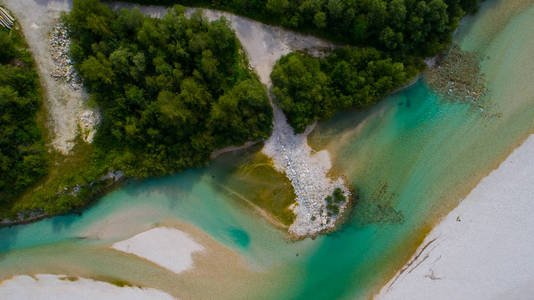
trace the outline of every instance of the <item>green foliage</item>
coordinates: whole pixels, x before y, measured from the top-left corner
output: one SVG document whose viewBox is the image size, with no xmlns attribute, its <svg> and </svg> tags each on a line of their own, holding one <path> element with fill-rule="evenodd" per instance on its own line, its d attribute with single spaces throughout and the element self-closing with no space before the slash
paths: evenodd
<svg viewBox="0 0 534 300">
<path fill-rule="evenodd" d="M 480 0 L 300 0 L 296 1 L 280 0 L 131 0 L 129 1 L 150 4 L 167 4 L 177 3 L 193 6 L 202 6 L 226 10 L 265 22 L 319 35 L 331 39 L 354 45 L 376 47 L 383 50 L 410 55 L 432 55 L 449 44 L 452 32 L 458 24 L 459 19 L 467 13 L 471 13 L 477 10 Z"/>
<path fill-rule="evenodd" d="M 273 84 L 273 93 L 281 108 L 285 113 L 290 124 L 294 127 L 296 132 L 303 132 L 307 126 L 318 120 L 327 119 L 337 112 L 349 108 L 364 108 L 374 103 L 393 89 L 404 84 L 423 68 L 422 64 L 416 60 L 408 59 L 401 61 L 394 60 L 382 52 L 372 48 L 343 48 L 335 51 L 325 59 L 318 59 L 302 53 L 292 53 L 281 58 L 274 67 L 271 77 Z"/>
<path fill-rule="evenodd" d="M 336 203 L 342 203 L 346 201 L 346 197 L 345 196 L 340 188 L 336 188 L 333 193 L 333 201 Z"/>
<path fill-rule="evenodd" d="M 32 62 L 28 53 L 25 49 L 25 45 L 22 37 L 17 31 L 0 31 L 0 162 L 0 206 L 10 205 L 11 201 L 47 173 L 48 167 L 46 157 L 46 151 L 41 134 L 36 122 L 36 116 L 41 104 L 37 74 L 33 68 Z"/>
<path fill-rule="evenodd" d="M 268 138 L 272 129 L 272 112 L 265 89 L 248 69 L 248 63 L 240 53 L 240 44 L 224 18 L 210 23 L 199 14 L 195 14 L 189 19 L 184 16 L 185 8 L 176 5 L 161 19 L 147 18 L 136 9 L 114 12 L 107 6 L 96 0 L 74 1 L 71 13 L 65 16 L 73 43 L 71 49 L 75 65 L 91 95 L 103 113 L 103 121 L 95 139 L 96 147 L 103 152 L 113 169 L 124 169 L 127 175 L 140 177 L 165 175 L 185 168 L 204 164 L 213 150 L 230 145 L 240 145 L 247 141 Z"/>
<path fill-rule="evenodd" d="M 328 216 L 340 214 L 339 213 L 339 205 L 346 201 L 346 198 L 343 192 L 340 188 L 336 188 L 331 196 L 327 196 L 325 199 L 326 203 L 327 201 L 327 205 L 326 207 L 328 211 Z"/>
<path fill-rule="evenodd" d="M 280 106 L 285 113 L 290 123 L 297 132 L 303 132 L 307 125 L 320 118 L 329 118 L 334 111 L 333 102 L 330 98 L 331 94 L 328 84 L 328 77 L 321 69 L 320 60 L 300 53 L 293 53 L 281 58 L 274 68 L 271 77 L 273 84 L 273 92 Z"/>
</svg>

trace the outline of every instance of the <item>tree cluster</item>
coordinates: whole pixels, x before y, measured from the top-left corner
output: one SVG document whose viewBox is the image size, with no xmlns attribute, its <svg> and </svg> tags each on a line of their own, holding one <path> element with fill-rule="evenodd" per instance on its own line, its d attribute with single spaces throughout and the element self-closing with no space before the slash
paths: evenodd
<svg viewBox="0 0 534 300">
<path fill-rule="evenodd" d="M 166 4 L 176 2 L 188 5 L 209 7 L 226 10 L 262 21 L 303 32 L 310 33 L 348 44 L 362 47 L 362 50 L 347 49 L 339 50 L 328 58 L 323 60 L 309 57 L 303 54 L 291 54 L 281 59 L 271 76 L 274 88 L 273 92 L 296 132 L 301 132 L 312 122 L 329 118 L 336 112 L 352 107 L 364 107 L 374 103 L 388 92 L 406 82 L 423 68 L 420 57 L 433 56 L 450 45 L 453 33 L 463 15 L 477 11 L 480 0 L 267 0 L 129 0 L 147 4 Z"/>
<path fill-rule="evenodd" d="M 393 89 L 404 84 L 423 68 L 419 60 L 409 59 L 398 61 L 373 48 L 351 48 L 347 47 L 335 51 L 324 59 L 315 58 L 299 52 L 292 53 L 281 58 L 274 67 L 271 77 L 273 84 L 273 92 L 279 105 L 285 113 L 289 122 L 298 133 L 304 131 L 306 127 L 315 121 L 329 118 L 337 112 L 351 108 L 363 108 L 373 104 Z"/>
<path fill-rule="evenodd" d="M 266 90 L 249 68 L 247 60 L 234 33 L 223 18 L 209 23 L 198 13 L 189 18 L 184 17 L 185 8 L 174 5 L 162 19 L 146 18 L 138 9 L 115 11 L 95 0 L 74 1 L 72 12 L 64 17 L 72 38 L 71 54 L 92 100 L 98 104 L 103 114 L 103 121 L 95 140 L 98 149 L 105 152 L 115 168 L 123 169 L 130 175 L 141 177 L 152 175 L 162 175 L 205 163 L 214 149 L 232 145 L 240 145 L 247 141 L 268 138 L 272 129 L 272 109 L 268 100 Z"/>
<path fill-rule="evenodd" d="M 193 6 L 198 5 L 227 10 L 256 19 L 300 31 L 312 33 L 349 44 L 371 46 L 398 53 L 417 53 L 421 55 L 433 55 L 449 43 L 452 31 L 456 28 L 461 17 L 467 13 L 476 11 L 480 0 L 297 0 L 293 1 L 287 0 L 132 0 L 136 2 L 156 4 L 180 3 Z"/>
<path fill-rule="evenodd" d="M 30 54 L 26 51 L 22 36 L 16 31 L 8 32 L 0 29 L 0 204 L 4 204 L 22 192 L 46 174 L 48 169 L 46 157 L 46 151 L 41 134 L 36 122 L 36 114 L 41 104 L 38 76 L 33 68 L 33 64 Z"/>
</svg>

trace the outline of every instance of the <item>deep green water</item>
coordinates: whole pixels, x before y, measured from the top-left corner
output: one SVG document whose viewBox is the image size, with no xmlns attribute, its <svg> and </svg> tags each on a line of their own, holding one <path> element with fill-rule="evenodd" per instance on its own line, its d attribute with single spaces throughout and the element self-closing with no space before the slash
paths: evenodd
<svg viewBox="0 0 534 300">
<path fill-rule="evenodd" d="M 98 275 L 111 275 L 128 280 L 134 276 L 120 259 L 114 262 L 93 247 L 125 238 L 173 217 L 192 223 L 220 242 L 246 257 L 251 264 L 268 273 L 271 283 L 257 292 L 256 298 L 277 299 L 337 299 L 367 297 L 374 292 L 407 261 L 432 225 L 457 204 L 481 178 L 493 168 L 534 129 L 534 85 L 527 75 L 534 75 L 534 8 L 531 1 L 488 1 L 476 18 L 471 18 L 455 39 L 465 50 L 478 51 L 486 58 L 482 63 L 482 70 L 486 75 L 488 90 L 484 111 L 471 104 L 444 101 L 431 92 L 422 80 L 413 86 L 388 98 L 369 112 L 345 113 L 319 126 L 309 140 L 315 148 L 328 148 L 332 154 L 336 171 L 346 176 L 361 195 L 350 219 L 342 229 L 331 235 L 295 243 L 286 242 L 283 234 L 252 213 L 220 188 L 231 169 L 232 161 L 246 154 L 236 153 L 223 156 L 206 168 L 188 171 L 171 177 L 132 183 L 106 196 L 80 216 L 74 215 L 53 218 L 32 224 L 0 229 L 0 278 L 37 271 L 43 274 L 48 269 L 47 261 L 65 261 Z M 111 226 L 117 230 L 104 239 L 84 238 L 94 226 Z M 139 267 L 138 276 L 153 271 Z"/>
</svg>

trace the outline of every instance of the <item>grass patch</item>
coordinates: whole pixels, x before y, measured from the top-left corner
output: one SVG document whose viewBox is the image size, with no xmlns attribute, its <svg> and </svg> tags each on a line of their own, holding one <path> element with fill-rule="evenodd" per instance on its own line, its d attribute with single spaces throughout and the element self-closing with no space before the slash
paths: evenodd
<svg viewBox="0 0 534 300">
<path fill-rule="evenodd" d="M 43 178 L 33 187 L 20 196 L 6 212 L 5 207 L 2 212 L 12 217 L 16 212 L 37 211 L 47 215 L 52 215 L 66 213 L 75 209 L 81 208 L 94 199 L 97 194 L 101 193 L 110 182 L 98 180 L 107 173 L 109 164 L 95 151 L 95 146 L 84 142 L 78 138 L 73 149 L 69 155 L 64 155 L 55 151 L 49 152 L 49 163 L 51 167 L 48 174 Z M 78 185 L 78 191 L 73 190 Z"/>
<path fill-rule="evenodd" d="M 287 177 L 273 168 L 271 159 L 259 151 L 262 145 L 258 145 L 245 152 L 229 153 L 224 155 L 214 163 L 228 166 L 226 174 L 220 179 L 216 176 L 215 180 L 221 180 L 221 184 L 226 188 L 246 197 L 246 199 L 272 215 L 282 223 L 287 226 L 291 225 L 295 219 L 295 215 L 288 207 L 294 203 L 296 198 L 293 187 Z"/>
</svg>

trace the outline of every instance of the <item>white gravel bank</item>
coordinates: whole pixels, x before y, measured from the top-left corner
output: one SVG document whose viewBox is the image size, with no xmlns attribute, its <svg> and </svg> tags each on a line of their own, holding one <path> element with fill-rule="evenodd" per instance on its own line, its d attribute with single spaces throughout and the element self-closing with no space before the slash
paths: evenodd
<svg viewBox="0 0 534 300">
<path fill-rule="evenodd" d="M 61 275 L 39 274 L 34 276 L 20 275 L 4 281 L 0 283 L 0 298 L 7 300 L 17 300 L 21 299 L 30 300 L 69 300 L 73 299 L 84 300 L 102 299 L 125 300 L 137 299 L 140 300 L 170 300 L 175 298 L 168 294 L 158 290 L 149 288 L 129 287 L 119 287 L 109 283 L 82 278 L 77 278 L 72 281 Z"/>
<path fill-rule="evenodd" d="M 409 263 L 383 288 L 376 299 L 508 299 L 532 299 L 534 290 L 534 135 L 532 135 L 518 148 L 494 171 L 480 182 L 470 194 L 432 230 Z"/>
<path fill-rule="evenodd" d="M 335 217 L 327 221 L 324 198 L 338 186 L 349 196 L 348 190 L 341 179 L 331 180 L 326 175 L 330 167 L 330 159 L 326 150 L 314 155 L 306 140 L 307 134 L 295 135 L 281 110 L 273 102 L 274 114 L 274 127 L 273 136 L 265 143 L 264 153 L 273 158 L 276 168 L 286 173 L 295 188 L 297 205 L 293 206 L 297 218 L 288 231 L 297 236 L 304 236 L 317 233 L 335 225 Z M 54 147 L 62 152 L 66 153 L 75 145 L 72 141 L 78 133 L 79 118 L 83 127 L 91 123 L 86 120 L 92 117 L 98 118 L 98 114 L 90 112 L 84 100 L 85 96 L 82 89 L 74 90 L 66 82 L 54 80 L 50 75 L 56 70 L 49 49 L 48 34 L 55 24 L 61 11 L 69 11 L 72 5 L 71 0 L 4 0 L 5 4 L 20 20 L 30 46 L 33 50 L 48 96 L 48 106 L 55 137 L 53 143 Z M 262 82 L 270 88 L 270 74 L 275 63 L 281 56 L 296 50 L 305 50 L 316 55 L 321 55 L 325 49 L 332 48 L 332 44 L 314 37 L 302 35 L 224 12 L 204 9 L 205 16 L 211 21 L 223 16 L 229 20 L 248 55 L 251 66 L 256 70 Z M 155 6 L 139 6 L 143 12 L 154 17 L 162 17 L 168 8 Z M 110 4 L 114 9 L 131 8 L 135 5 L 118 2 Z M 190 14 L 195 9 L 189 9 Z"/>
<path fill-rule="evenodd" d="M 193 262 L 192 253 L 204 250 L 204 247 L 198 243 L 186 233 L 174 228 L 166 227 L 158 227 L 138 234 L 126 240 L 118 242 L 113 244 L 111 248 L 124 252 L 133 254 L 153 262 L 176 273 L 180 273 L 193 267 Z"/>
</svg>

